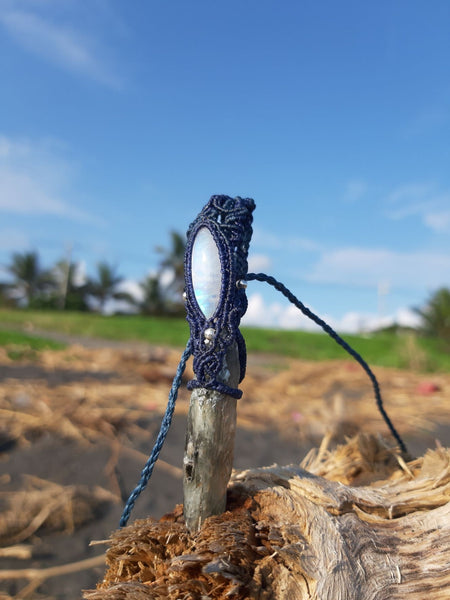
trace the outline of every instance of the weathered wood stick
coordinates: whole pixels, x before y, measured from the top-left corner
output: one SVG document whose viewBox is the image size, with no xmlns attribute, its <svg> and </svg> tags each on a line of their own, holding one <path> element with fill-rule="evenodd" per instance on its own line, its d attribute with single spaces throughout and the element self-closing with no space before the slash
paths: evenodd
<svg viewBox="0 0 450 600">
<path fill-rule="evenodd" d="M 223 513 L 226 505 L 226 491 L 232 468 L 234 452 L 234 442 L 236 426 L 236 399 L 216 391 L 199 388 L 194 390 L 191 396 L 188 418 L 184 459 L 184 513 L 186 525 L 191 533 L 197 532 L 207 517 Z M 237 345 L 233 344 L 228 350 L 220 376 L 221 381 L 231 387 L 238 387 L 240 370 Z"/>
</svg>

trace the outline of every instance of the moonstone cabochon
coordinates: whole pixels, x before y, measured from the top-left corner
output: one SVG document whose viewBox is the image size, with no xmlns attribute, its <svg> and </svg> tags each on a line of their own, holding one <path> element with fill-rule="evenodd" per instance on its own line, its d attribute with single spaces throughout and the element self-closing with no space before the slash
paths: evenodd
<svg viewBox="0 0 450 600">
<path fill-rule="evenodd" d="M 201 227 L 198 231 L 195 237 L 192 248 L 191 269 L 192 282 L 195 296 L 198 306 L 206 318 L 209 319 L 214 315 L 220 301 L 222 282 L 221 264 L 218 247 L 211 233 L 207 227 Z"/>
</svg>

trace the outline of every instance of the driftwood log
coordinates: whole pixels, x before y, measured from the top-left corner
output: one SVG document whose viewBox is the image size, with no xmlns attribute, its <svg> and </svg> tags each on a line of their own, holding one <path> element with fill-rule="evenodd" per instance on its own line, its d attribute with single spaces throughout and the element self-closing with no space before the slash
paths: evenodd
<svg viewBox="0 0 450 600">
<path fill-rule="evenodd" d="M 138 521 L 112 535 L 107 556 L 108 571 L 96 590 L 86 591 L 83 598 L 90 600 L 210 599 L 363 600 L 429 600 L 450 599 L 450 450 L 439 447 L 426 453 L 424 457 L 405 463 L 398 453 L 389 449 L 377 438 L 359 435 L 332 452 L 328 450 L 326 438 L 319 450 L 312 451 L 299 466 L 271 467 L 235 473 L 229 485 L 227 512 L 207 519 L 199 533 L 190 536 L 184 522 L 181 505 L 159 521 L 148 519 Z"/>
</svg>

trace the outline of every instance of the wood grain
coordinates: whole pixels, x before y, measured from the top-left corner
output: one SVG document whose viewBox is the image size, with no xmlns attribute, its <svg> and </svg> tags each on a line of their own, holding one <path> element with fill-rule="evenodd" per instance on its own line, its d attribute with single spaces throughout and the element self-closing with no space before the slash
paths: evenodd
<svg viewBox="0 0 450 600">
<path fill-rule="evenodd" d="M 304 600 L 442 600 L 450 598 L 450 450 L 438 448 L 405 465 L 397 453 L 386 448 L 376 437 L 358 436 L 331 452 L 325 446 L 308 456 L 301 466 L 274 466 L 235 473 L 229 486 L 227 512 L 208 518 L 198 533 L 190 534 L 186 528 L 180 506 L 158 523 L 149 519 L 138 522 L 113 534 L 107 557 L 109 569 L 98 590 L 85 593 L 85 599 L 96 600 L 207 598 L 215 599 Z"/>
<path fill-rule="evenodd" d="M 183 462 L 184 470 L 183 490 L 184 494 L 184 514 L 187 527 L 192 532 L 198 531 L 207 517 L 223 513 L 226 506 L 226 495 L 228 482 L 232 471 L 236 425 L 236 399 L 228 395 L 202 388 L 194 389 L 191 396 L 188 416 L 184 458 Z M 237 387 L 239 379 L 239 358 L 236 344 L 234 344 L 226 354 L 223 367 L 219 379 L 231 387 Z"/>
</svg>

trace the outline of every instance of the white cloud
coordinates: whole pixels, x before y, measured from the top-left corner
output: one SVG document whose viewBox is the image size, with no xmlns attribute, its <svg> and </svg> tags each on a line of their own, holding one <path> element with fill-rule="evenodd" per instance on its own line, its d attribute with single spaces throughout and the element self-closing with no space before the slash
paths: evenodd
<svg viewBox="0 0 450 600">
<path fill-rule="evenodd" d="M 331 326 L 336 330 L 343 333 L 357 333 L 373 331 L 379 328 L 388 327 L 394 324 L 395 320 L 392 316 L 382 316 L 374 314 L 361 313 L 352 311 L 343 315 L 341 319 L 332 321 Z"/>
<path fill-rule="evenodd" d="M 292 236 L 288 236 L 286 241 L 281 240 L 281 247 L 286 248 L 292 250 L 298 250 L 310 252 L 317 252 L 322 249 L 322 245 L 313 240 L 308 238 Z"/>
<path fill-rule="evenodd" d="M 322 331 L 320 327 L 304 315 L 292 304 L 266 303 L 261 294 L 255 293 L 249 297 L 248 309 L 242 320 L 242 326 L 255 326 L 291 330 Z M 420 317 L 410 309 L 406 307 L 401 307 L 393 315 L 383 316 L 368 313 L 348 312 L 339 319 L 334 318 L 328 315 L 317 315 L 324 320 L 335 330 L 342 333 L 355 333 L 368 332 L 395 324 L 414 328 L 420 326 Z"/>
<path fill-rule="evenodd" d="M 405 130 L 406 135 L 413 136 L 427 134 L 445 126 L 450 121 L 450 113 L 447 102 L 443 101 L 442 103 L 436 103 L 425 108 L 415 116 L 407 126 Z"/>
<path fill-rule="evenodd" d="M 23 232 L 18 230 L 12 229 L 4 229 L 0 231 L 0 251 L 13 251 L 22 250 L 30 246 L 30 241 L 27 235 Z"/>
<path fill-rule="evenodd" d="M 403 307 L 397 310 L 395 315 L 395 319 L 396 323 L 402 326 L 407 327 L 417 328 L 422 324 L 422 320 L 420 316 L 415 312 L 409 308 Z"/>
<path fill-rule="evenodd" d="M 248 309 L 242 320 L 243 326 L 256 326 L 273 328 L 288 329 L 316 330 L 317 326 L 294 306 L 290 304 L 276 302 L 269 304 L 266 303 L 262 295 L 258 293 L 253 293 L 248 300 Z"/>
<path fill-rule="evenodd" d="M 86 261 L 82 260 L 74 264 L 74 268 L 72 278 L 73 284 L 76 286 L 80 286 L 85 285 L 88 279 L 87 274 L 87 270 Z"/>
<path fill-rule="evenodd" d="M 61 156 L 62 147 L 55 142 L 48 141 L 40 142 L 32 142 L 28 140 L 16 140 L 0 135 L 0 212 L 33 215 L 42 214 L 56 216 L 76 221 L 100 225 L 104 223 L 101 219 L 76 206 L 65 198 L 74 176 L 74 169 L 70 162 Z"/>
<path fill-rule="evenodd" d="M 384 316 L 370 313 L 348 312 L 342 318 L 337 320 L 331 318 L 330 325 L 336 330 L 343 333 L 353 333 L 370 332 L 382 328 L 391 326 L 395 324 L 404 327 L 418 328 L 421 324 L 421 319 L 419 315 L 407 307 L 399 307 L 393 314 Z"/>
<path fill-rule="evenodd" d="M 32 53 L 67 70 L 81 74 L 109 87 L 118 88 L 122 85 L 119 78 L 108 65 L 106 49 L 99 43 L 99 36 L 95 32 L 87 33 L 86 20 L 83 26 L 75 27 L 75 18 L 69 26 L 61 17 L 62 13 L 57 5 L 51 2 L 31 3 L 25 2 L 13 4 L 8 2 L 0 4 L 0 23 L 18 44 Z M 94 12 L 99 5 L 90 3 L 90 10 Z"/>
<path fill-rule="evenodd" d="M 171 285 L 175 278 L 175 273 L 173 269 L 169 268 L 164 268 L 159 275 L 159 281 L 162 288 L 166 288 Z"/>
<path fill-rule="evenodd" d="M 311 252 L 315 252 L 321 250 L 321 245 L 312 239 L 296 236 L 280 236 L 259 227 L 254 227 L 252 239 L 252 245 L 255 247 L 260 247 L 266 249 L 274 249 L 272 250 L 281 249 L 298 250 Z"/>
<path fill-rule="evenodd" d="M 433 193 L 434 187 L 433 183 L 425 183 L 413 182 L 398 186 L 388 195 L 387 200 L 390 204 L 406 203 L 406 206 L 401 207 L 395 214 L 399 219 L 410 214 L 415 214 L 416 210 L 415 206 L 421 206 L 423 201 Z"/>
<path fill-rule="evenodd" d="M 437 233 L 450 233 L 450 211 L 448 207 L 450 204 L 450 190 L 440 190 L 435 184 L 429 183 L 416 183 L 402 185 L 397 187 L 388 195 L 387 200 L 389 207 L 386 213 L 388 217 L 395 220 L 399 220 L 412 217 L 418 217 L 424 225 Z"/>
<path fill-rule="evenodd" d="M 257 226 L 253 227 L 252 244 L 255 246 L 261 246 L 267 249 L 277 249 L 282 247 L 282 242 L 280 238 L 276 235 Z"/>
<path fill-rule="evenodd" d="M 103 310 L 103 314 L 109 315 L 117 313 L 134 314 L 139 310 L 134 306 L 125 300 L 119 300 L 111 298 L 106 302 Z M 130 294 L 137 302 L 141 302 L 144 298 L 144 294 L 142 289 L 137 281 L 129 279 L 125 279 L 118 284 L 116 291 Z"/>
<path fill-rule="evenodd" d="M 107 315 L 111 315 L 120 313 L 125 314 L 137 314 L 137 309 L 124 300 L 109 299 L 105 303 L 102 314 Z"/>
<path fill-rule="evenodd" d="M 361 199 L 365 194 L 367 190 L 367 185 L 363 180 L 351 180 L 347 183 L 346 188 L 344 194 L 344 199 L 348 202 L 355 202 Z"/>
<path fill-rule="evenodd" d="M 424 215 L 424 220 L 425 224 L 436 232 L 441 233 L 450 233 L 450 210 L 444 211 L 430 212 Z M 448 202 L 450 205 L 450 195 L 448 198 Z"/>
<path fill-rule="evenodd" d="M 270 258 L 266 255 L 262 254 L 250 254 L 248 260 L 248 272 L 259 272 L 267 270 L 271 268 L 272 262 Z"/>
<path fill-rule="evenodd" d="M 135 300 L 139 302 L 143 301 L 144 297 L 144 293 L 142 288 L 136 280 L 124 279 L 117 287 L 118 291 L 127 293 L 131 295 Z"/>
<path fill-rule="evenodd" d="M 338 283 L 346 285 L 356 285 L 376 287 L 380 281 L 389 281 L 394 287 L 433 288 L 448 284 L 448 273 L 450 273 L 450 255 L 437 253 L 420 251 L 405 253 L 384 249 L 376 249 L 351 247 L 333 250 L 324 252 L 313 268 L 307 279 L 312 282 L 331 283 Z"/>
<path fill-rule="evenodd" d="M 0 168 L 0 211 L 11 213 L 28 214 L 45 214 L 61 216 L 76 220 L 89 220 L 88 214 L 69 205 L 58 198 L 53 196 L 50 191 L 36 185 L 36 181 L 24 172 L 15 172 L 4 168 Z"/>
</svg>

